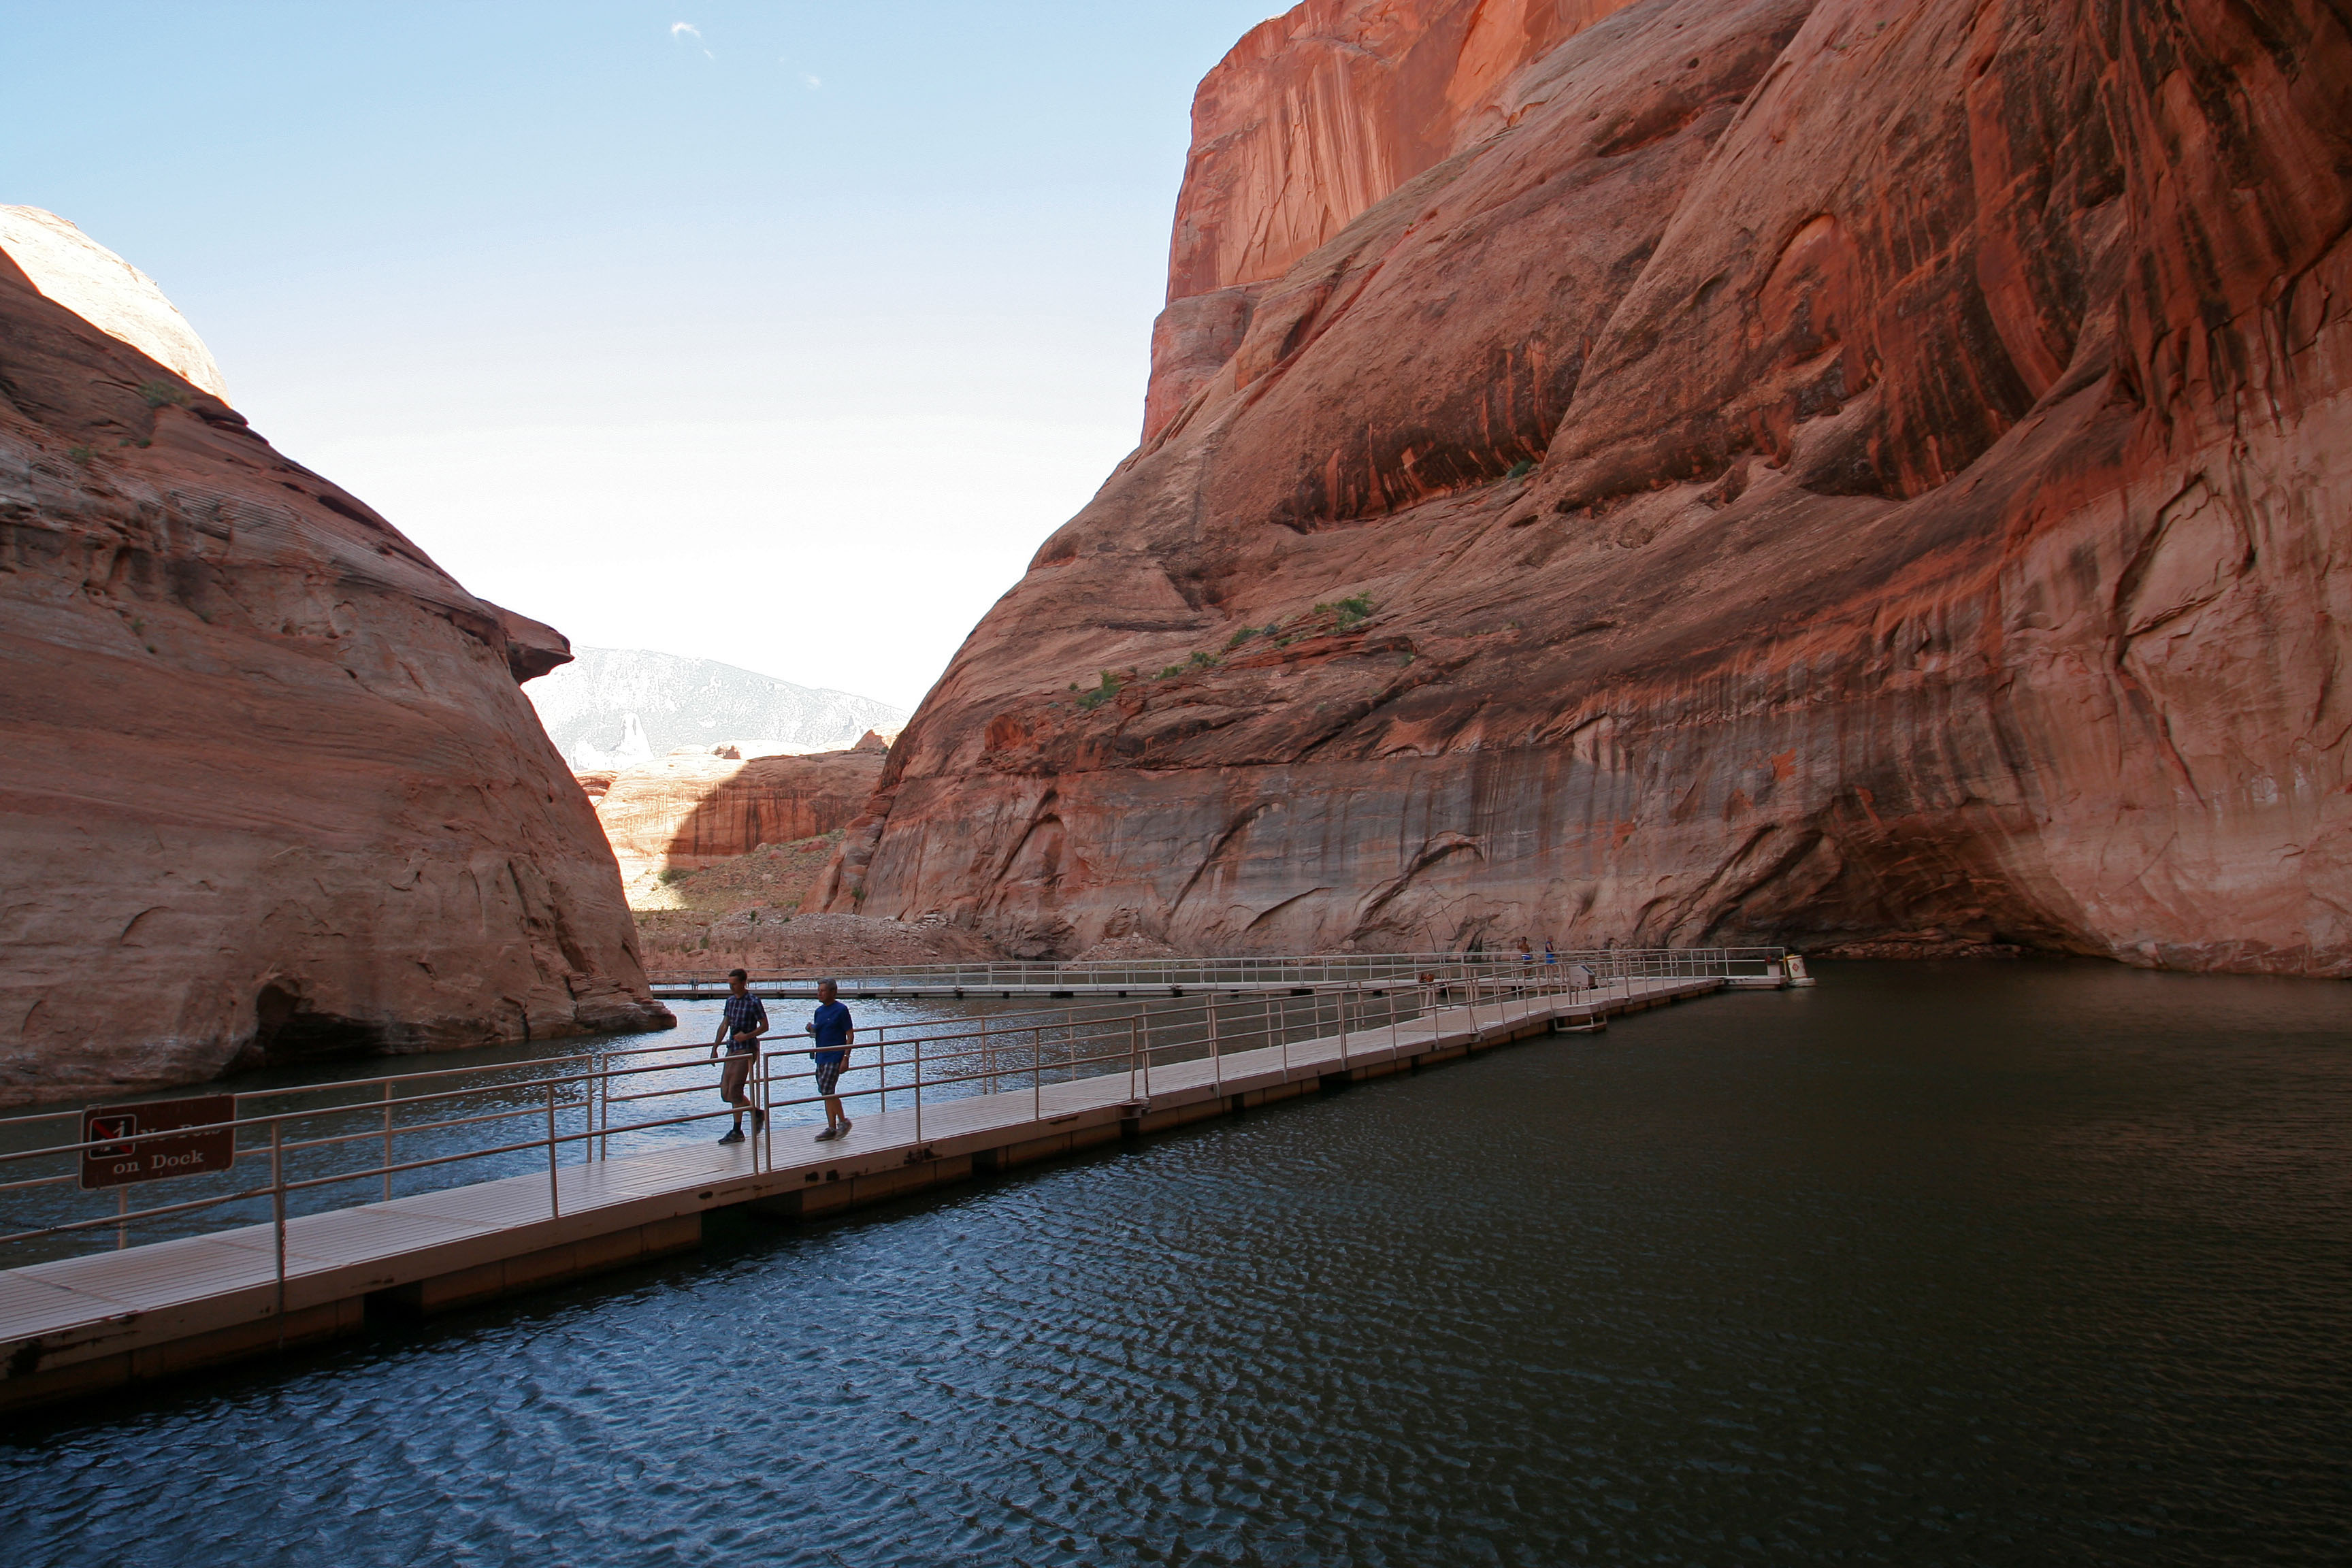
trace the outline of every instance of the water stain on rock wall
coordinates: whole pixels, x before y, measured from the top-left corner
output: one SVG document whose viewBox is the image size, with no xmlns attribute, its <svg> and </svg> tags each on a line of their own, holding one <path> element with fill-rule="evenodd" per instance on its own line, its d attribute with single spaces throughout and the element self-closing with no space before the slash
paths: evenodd
<svg viewBox="0 0 2352 1568">
<path fill-rule="evenodd" d="M 1936 933 L 2195 967 L 2352 974 L 2346 625 L 2352 599 L 2352 45 L 2341 10 L 2321 4 L 1642 0 L 1631 5 L 1313 3 L 1255 29 L 1201 86 L 1141 445 L 983 621 L 910 724 L 824 889 L 834 908 L 909 919 L 941 912 L 1041 954 L 1131 932 L 1195 950 L 1450 946 L 1547 933 L 1564 942 L 1834 942 Z"/>
</svg>

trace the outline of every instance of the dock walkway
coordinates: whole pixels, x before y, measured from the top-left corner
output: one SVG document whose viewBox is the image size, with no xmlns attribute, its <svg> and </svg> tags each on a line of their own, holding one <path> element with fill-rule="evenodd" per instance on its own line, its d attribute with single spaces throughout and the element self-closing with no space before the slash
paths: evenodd
<svg viewBox="0 0 2352 1568">
<path fill-rule="evenodd" d="M 1727 983 L 1717 978 L 1622 978 L 1593 993 L 1537 994 L 1448 1008 L 1379 1027 L 1202 1058 L 1035 1084 L 865 1115 L 840 1142 L 813 1145 L 808 1123 L 777 1123 L 740 1145 L 702 1141 L 311 1215 L 0 1271 L 0 1409 L 43 1403 L 355 1331 L 375 1312 L 426 1314 L 698 1246 L 705 1213 L 739 1205 L 782 1216 L 817 1216 L 1354 1080 L 1416 1068 L 1539 1032 L 1597 1026 L 1607 1017 L 1718 990 Z"/>
</svg>

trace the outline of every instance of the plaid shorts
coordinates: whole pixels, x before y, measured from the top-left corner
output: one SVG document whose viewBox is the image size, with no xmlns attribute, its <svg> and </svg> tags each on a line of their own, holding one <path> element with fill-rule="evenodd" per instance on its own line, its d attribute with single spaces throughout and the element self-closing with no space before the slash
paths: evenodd
<svg viewBox="0 0 2352 1568">
<path fill-rule="evenodd" d="M 830 1097 L 835 1094 L 838 1079 L 846 1064 L 846 1053 L 824 1057 L 813 1057 L 816 1087 L 819 1095 Z"/>
</svg>

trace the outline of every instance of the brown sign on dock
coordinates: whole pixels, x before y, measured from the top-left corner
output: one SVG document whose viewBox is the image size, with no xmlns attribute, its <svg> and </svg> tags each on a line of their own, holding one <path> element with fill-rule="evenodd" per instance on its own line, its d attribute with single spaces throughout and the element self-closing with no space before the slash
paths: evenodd
<svg viewBox="0 0 2352 1568">
<path fill-rule="evenodd" d="M 91 1190 L 229 1169 L 235 1161 L 235 1128 L 209 1124 L 231 1122 L 236 1115 L 234 1095 L 217 1095 L 85 1110 L 82 1141 L 96 1146 L 84 1149 L 79 1186 Z M 178 1136 L 151 1136 L 189 1128 L 209 1128 Z"/>
</svg>

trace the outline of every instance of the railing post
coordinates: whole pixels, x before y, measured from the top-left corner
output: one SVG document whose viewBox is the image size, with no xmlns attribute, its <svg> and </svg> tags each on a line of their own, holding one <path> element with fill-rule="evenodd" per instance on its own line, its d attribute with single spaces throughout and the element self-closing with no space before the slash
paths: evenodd
<svg viewBox="0 0 2352 1568">
<path fill-rule="evenodd" d="M 271 1169 L 276 1286 L 275 1310 L 277 1345 L 282 1351 L 284 1343 L 284 1321 L 287 1306 L 286 1253 L 286 1207 L 282 1140 L 282 1118 L 273 1118 L 271 1124 Z"/>
<path fill-rule="evenodd" d="M 1129 1021 L 1129 1100 L 1136 1099 L 1137 1052 L 1139 1042 L 1139 1026 L 1140 1015 L 1130 1015 Z M 1149 1064 L 1147 1059 L 1144 1065 L 1144 1097 L 1149 1098 Z"/>
<path fill-rule="evenodd" d="M 1220 1047 L 1216 1028 L 1216 1000 L 1213 991 L 1206 999 L 1205 1004 L 1208 1039 L 1213 1061 L 1213 1080 L 1218 1093 L 1222 1097 L 1222 1064 Z"/>
<path fill-rule="evenodd" d="M 383 1201 L 389 1202 L 393 1195 L 394 1131 L 393 1084 L 388 1078 L 383 1086 L 384 1106 L 383 1115 Z"/>
<path fill-rule="evenodd" d="M 1033 1120 L 1042 1121 L 1042 1026 L 1033 1026 L 1031 1031 L 1033 1037 Z"/>
<path fill-rule="evenodd" d="M 118 1200 L 118 1229 L 117 1250 L 127 1249 L 127 1200 L 129 1185 L 125 1184 L 117 1187 Z"/>
<path fill-rule="evenodd" d="M 551 1202 L 551 1217 L 561 1215 L 558 1185 L 557 1155 L 556 1095 L 554 1083 L 551 1081 L 545 1085 L 545 1105 L 547 1128 L 548 1173 Z"/>
<path fill-rule="evenodd" d="M 915 1140 L 919 1145 L 922 1140 L 923 1084 L 922 1039 L 919 1034 L 913 1043 L 914 1092 L 915 1101 Z"/>
</svg>

